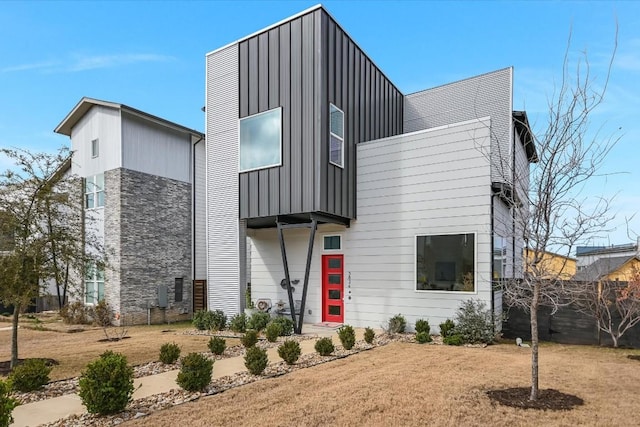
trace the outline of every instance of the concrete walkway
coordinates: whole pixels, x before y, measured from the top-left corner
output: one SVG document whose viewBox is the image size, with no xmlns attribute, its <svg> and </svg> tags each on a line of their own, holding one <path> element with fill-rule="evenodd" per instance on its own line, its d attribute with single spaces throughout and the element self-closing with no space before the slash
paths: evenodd
<svg viewBox="0 0 640 427">
<path fill-rule="evenodd" d="M 55 421 L 72 415 L 85 413 L 86 409 L 77 394 L 69 394 L 54 398 L 22 405 L 15 408 L 13 412 L 14 422 L 11 426 L 20 427 L 35 426 Z M 134 380 L 134 391 L 133 396 L 134 400 L 166 392 L 179 387 L 176 383 L 178 369 L 140 378 Z M 243 355 L 215 361 L 212 375 L 214 379 L 246 371 Z M 324 336 L 331 336 L 335 345 L 340 342 L 334 328 L 318 327 L 304 325 L 303 335 Z M 316 340 L 312 339 L 300 342 L 302 354 L 307 354 L 315 352 L 314 346 Z M 275 347 L 267 350 L 268 357 L 271 362 L 282 361 L 277 353 L 277 348 Z"/>
</svg>

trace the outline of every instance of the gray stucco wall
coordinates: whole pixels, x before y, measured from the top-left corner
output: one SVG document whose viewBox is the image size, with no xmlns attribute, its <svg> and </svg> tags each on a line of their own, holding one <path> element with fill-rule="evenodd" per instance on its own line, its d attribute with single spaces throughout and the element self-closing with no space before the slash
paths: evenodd
<svg viewBox="0 0 640 427">
<path fill-rule="evenodd" d="M 191 239 L 191 184 L 125 169 L 116 169 L 106 173 L 107 202 L 105 208 L 105 246 L 110 258 L 110 267 L 106 274 L 105 293 L 107 301 L 122 316 L 125 324 L 138 324 L 147 322 L 147 303 L 151 304 L 152 322 L 156 322 L 188 318 L 192 306 L 191 263 L 192 250 Z M 168 289 L 168 306 L 166 310 L 157 308 L 157 290 L 159 285 L 166 285 Z M 184 279 L 182 302 L 175 302 L 175 277 Z"/>
</svg>

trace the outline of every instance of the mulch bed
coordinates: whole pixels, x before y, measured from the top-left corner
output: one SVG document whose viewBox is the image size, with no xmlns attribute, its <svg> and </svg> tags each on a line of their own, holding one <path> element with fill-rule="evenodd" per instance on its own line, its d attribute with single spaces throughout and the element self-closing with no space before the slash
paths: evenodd
<svg viewBox="0 0 640 427">
<path fill-rule="evenodd" d="M 539 390 L 539 396 L 537 400 L 533 401 L 529 399 L 531 391 L 530 387 L 521 387 L 519 388 L 512 388 L 487 391 L 487 395 L 492 401 L 507 406 L 524 409 L 553 410 L 570 410 L 577 406 L 583 405 L 584 401 L 577 396 L 560 392 L 554 389 L 549 389 Z"/>
<path fill-rule="evenodd" d="M 10 366 L 10 361 L 0 361 L 0 376 L 7 376 L 9 375 L 11 371 Z M 43 360 L 44 360 L 47 365 L 48 366 L 59 365 L 59 362 L 57 360 L 48 358 L 39 358 Z M 23 363 L 29 359 L 18 359 L 18 365 L 22 364 Z"/>
</svg>

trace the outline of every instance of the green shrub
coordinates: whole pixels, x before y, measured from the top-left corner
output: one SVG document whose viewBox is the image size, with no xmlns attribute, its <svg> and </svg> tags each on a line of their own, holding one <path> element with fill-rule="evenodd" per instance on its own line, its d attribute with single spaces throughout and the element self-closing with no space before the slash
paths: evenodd
<svg viewBox="0 0 640 427">
<path fill-rule="evenodd" d="M 13 389 L 22 392 L 28 392 L 40 389 L 49 382 L 49 375 L 52 369 L 52 368 L 48 366 L 44 360 L 40 359 L 27 359 L 22 364 L 15 366 L 9 376 Z"/>
<path fill-rule="evenodd" d="M 95 325 L 101 327 L 107 327 L 112 325 L 112 312 L 111 308 L 104 299 L 98 302 L 91 310 L 91 316 Z"/>
<path fill-rule="evenodd" d="M 355 331 L 352 326 L 348 325 L 344 325 L 338 329 L 338 336 L 344 349 L 348 350 L 352 349 L 355 344 L 356 339 L 355 338 Z"/>
<path fill-rule="evenodd" d="M 76 301 L 70 304 L 68 303 L 61 308 L 59 313 L 64 322 L 68 324 L 88 324 L 88 312 L 87 308 L 82 301 Z"/>
<path fill-rule="evenodd" d="M 208 346 L 211 352 L 216 355 L 220 355 L 223 354 L 226 348 L 226 340 L 220 337 L 213 337 L 208 341 Z"/>
<path fill-rule="evenodd" d="M 222 310 L 216 310 L 211 313 L 211 322 L 209 326 L 209 329 L 220 331 L 224 330 L 226 326 L 227 322 L 227 318 Z"/>
<path fill-rule="evenodd" d="M 159 359 L 163 364 L 171 364 L 175 363 L 178 359 L 180 355 L 181 349 L 177 344 L 173 343 L 166 343 L 161 346 L 160 350 Z"/>
<path fill-rule="evenodd" d="M 486 304 L 479 300 L 474 300 L 470 299 L 463 302 L 458 310 L 456 314 L 456 325 L 454 329 L 454 333 L 461 336 L 464 343 L 491 343 L 494 339 L 494 332 L 493 317 L 490 309 L 486 309 Z"/>
<path fill-rule="evenodd" d="M 280 323 L 277 323 L 273 321 L 270 321 L 267 325 L 265 329 L 265 335 L 268 341 L 271 342 L 276 342 L 278 337 L 281 335 L 282 331 L 282 327 Z"/>
<path fill-rule="evenodd" d="M 127 404 L 131 401 L 134 388 L 133 383 L 133 369 L 127 365 L 127 360 L 124 355 L 110 351 L 105 351 L 98 359 L 88 364 L 86 370 L 82 372 L 79 381 L 79 395 L 88 412 L 104 415 L 120 412 L 126 408 Z"/>
<path fill-rule="evenodd" d="M 199 310 L 194 313 L 192 323 L 195 328 L 199 330 L 207 330 L 211 328 L 212 318 L 212 313 L 207 310 Z"/>
<path fill-rule="evenodd" d="M 391 334 L 400 333 L 404 333 L 406 326 L 406 322 L 405 318 L 401 314 L 397 314 L 389 319 L 387 328 L 387 332 Z"/>
<path fill-rule="evenodd" d="M 452 320 L 448 319 L 447 320 L 439 325 L 440 330 L 440 334 L 443 338 L 443 339 L 447 337 L 452 335 L 455 327 L 455 323 Z"/>
<path fill-rule="evenodd" d="M 255 345 L 258 341 L 258 332 L 252 329 L 247 329 L 247 330 L 241 339 L 241 342 L 245 348 L 249 348 L 255 346 Z"/>
<path fill-rule="evenodd" d="M 322 356 L 329 356 L 335 349 L 335 348 L 330 337 L 325 337 L 317 340 L 314 347 L 317 352 Z"/>
<path fill-rule="evenodd" d="M 259 375 L 263 372 L 266 367 L 268 363 L 268 358 L 266 350 L 260 348 L 255 346 L 247 348 L 246 353 L 244 358 L 245 362 L 245 366 L 251 374 L 255 375 Z"/>
<path fill-rule="evenodd" d="M 365 343 L 372 344 L 375 337 L 375 333 L 373 329 L 369 327 L 366 327 L 365 329 L 364 336 Z"/>
<path fill-rule="evenodd" d="M 246 325 L 247 329 L 252 329 L 258 332 L 264 329 L 271 319 L 270 314 L 268 313 L 258 311 L 252 314 L 252 315 L 248 320 Z"/>
<path fill-rule="evenodd" d="M 190 353 L 181 360 L 181 368 L 177 376 L 176 383 L 182 388 L 188 391 L 202 391 L 211 381 L 212 375 L 213 361 L 208 359 L 200 353 Z"/>
<path fill-rule="evenodd" d="M 289 365 L 293 365 L 299 358 L 301 354 L 301 348 L 298 342 L 293 340 L 287 340 L 278 347 L 278 355 Z"/>
<path fill-rule="evenodd" d="M 464 341 L 461 335 L 453 333 L 443 338 L 443 342 L 444 344 L 458 346 L 464 344 Z"/>
<path fill-rule="evenodd" d="M 421 344 L 429 342 L 433 341 L 432 340 L 432 339 L 429 333 L 430 332 L 421 331 L 416 334 L 416 341 Z"/>
<path fill-rule="evenodd" d="M 415 325 L 415 329 L 416 333 L 425 332 L 428 334 L 430 333 L 430 326 L 428 320 L 422 319 L 420 319 L 416 321 Z"/>
<path fill-rule="evenodd" d="M 8 427 L 14 420 L 11 414 L 14 408 L 18 406 L 18 402 L 11 397 L 12 385 L 10 381 L 2 381 L 0 378 L 0 427 Z"/>
<path fill-rule="evenodd" d="M 281 336 L 289 336 L 293 334 L 294 330 L 294 324 L 293 320 L 289 317 L 282 316 L 278 316 L 272 320 L 274 322 L 280 324 L 282 329 Z"/>
<path fill-rule="evenodd" d="M 244 313 L 240 313 L 233 316 L 229 323 L 229 329 L 234 332 L 239 333 L 243 333 L 246 331 L 246 327 L 247 317 Z"/>
</svg>

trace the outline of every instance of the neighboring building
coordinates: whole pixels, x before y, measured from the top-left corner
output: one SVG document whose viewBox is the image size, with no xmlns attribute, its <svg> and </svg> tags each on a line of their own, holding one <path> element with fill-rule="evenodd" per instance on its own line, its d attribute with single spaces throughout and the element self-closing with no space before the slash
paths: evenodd
<svg viewBox="0 0 640 427">
<path fill-rule="evenodd" d="M 195 157 L 197 152 L 204 152 L 204 134 L 121 104 L 87 98 L 83 98 L 56 128 L 56 132 L 70 137 L 73 155 L 71 172 L 83 179 L 85 211 L 87 220 L 86 233 L 93 233 L 103 243 L 108 261 L 105 271 L 96 265 L 86 266 L 84 299 L 87 304 L 93 304 L 104 298 L 114 311 L 117 319 L 123 319 L 126 324 L 164 321 L 190 317 L 192 309 L 192 281 L 204 267 L 194 261 L 194 198 L 204 190 L 195 184 L 197 172 L 204 179 L 204 172 Z"/>
<path fill-rule="evenodd" d="M 573 279 L 581 281 L 626 281 L 633 280 L 640 272 L 640 237 L 635 244 L 628 244 L 605 246 L 577 247 L 576 252 L 578 270 Z"/>
<path fill-rule="evenodd" d="M 549 279 L 568 280 L 575 276 L 577 269 L 577 259 L 551 252 L 545 252 L 542 256 L 542 260 L 538 263 L 536 277 Z M 526 259 L 526 263 L 525 270 L 531 273 L 533 258 L 535 254 L 531 249 L 525 249 Z"/>
<path fill-rule="evenodd" d="M 512 111 L 513 69 L 507 68 L 405 96 L 321 6 L 317 6 L 206 55 L 207 209 L 207 260 L 208 306 L 231 315 L 243 310 L 245 287 L 250 282 L 253 297 L 298 307 L 306 322 L 333 322 L 378 327 L 395 314 L 402 313 L 411 325 L 419 318 L 428 318 L 433 326 L 453 316 L 463 300 L 481 299 L 499 315 L 502 307 L 501 297 L 492 286 L 494 279 L 522 276 L 523 239 L 516 217 L 526 210 L 530 162 L 538 161 L 525 112 Z M 247 260 L 247 241 L 252 248 Z"/>
</svg>

